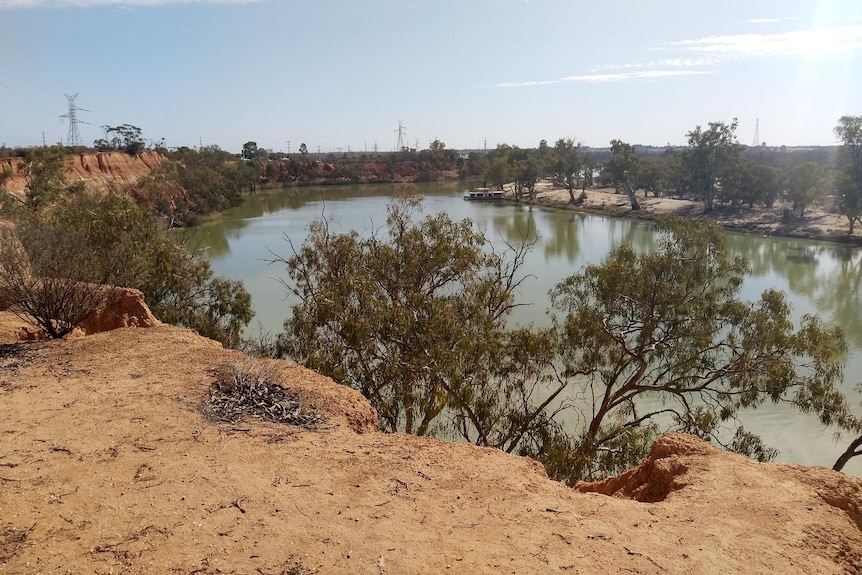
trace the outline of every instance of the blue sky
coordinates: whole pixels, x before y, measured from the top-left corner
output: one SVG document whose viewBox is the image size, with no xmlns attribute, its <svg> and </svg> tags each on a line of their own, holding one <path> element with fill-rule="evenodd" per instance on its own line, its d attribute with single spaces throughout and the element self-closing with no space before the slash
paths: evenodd
<svg viewBox="0 0 862 575">
<path fill-rule="evenodd" d="M 410 145 L 425 148 L 435 137 L 451 148 L 492 148 L 501 143 L 529 147 L 567 137 L 600 148 L 616 137 L 633 144 L 685 145 L 687 132 L 711 121 L 739 120 L 738 140 L 751 145 L 759 118 L 759 140 L 769 145 L 834 145 L 833 128 L 841 115 L 862 115 L 862 3 L 857 0 L 594 0 L 69 0 L 0 0 L 0 145 L 29 146 L 67 140 L 66 94 L 77 94 L 79 129 L 85 145 L 103 136 L 102 125 L 136 124 L 148 140 L 165 139 L 168 146 L 214 145 L 235 152 L 249 139 L 270 150 L 296 151 L 303 141 L 311 151 L 393 150 L 400 119 Z"/>
</svg>

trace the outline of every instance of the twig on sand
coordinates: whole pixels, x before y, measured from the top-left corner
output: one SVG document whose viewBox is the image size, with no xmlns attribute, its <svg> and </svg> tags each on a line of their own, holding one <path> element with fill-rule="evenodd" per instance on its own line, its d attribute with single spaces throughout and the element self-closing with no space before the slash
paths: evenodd
<svg viewBox="0 0 862 575">
<path fill-rule="evenodd" d="M 648 560 L 664 572 L 665 569 L 654 560 L 650 557 L 639 552 L 633 551 L 628 548 L 624 546 L 624 550 L 626 551 L 628 555 L 639 556 L 643 557 Z"/>
</svg>

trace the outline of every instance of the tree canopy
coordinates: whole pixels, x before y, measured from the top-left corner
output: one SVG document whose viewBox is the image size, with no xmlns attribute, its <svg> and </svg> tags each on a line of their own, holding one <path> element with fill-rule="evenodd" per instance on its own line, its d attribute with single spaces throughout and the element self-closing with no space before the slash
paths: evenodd
<svg viewBox="0 0 862 575">
<path fill-rule="evenodd" d="M 837 184 L 839 199 L 839 210 L 849 221 L 849 234 L 853 233 L 854 225 L 862 219 L 862 116 L 842 116 L 834 130 L 836 135 L 842 144 L 840 159 L 841 167 Z"/>
<path fill-rule="evenodd" d="M 326 220 L 312 222 L 308 240 L 288 258 L 276 258 L 288 268 L 285 286 L 297 299 L 280 341 L 282 353 L 362 392 L 378 411 L 382 429 L 424 435 L 458 435 L 481 444 L 513 450 L 529 418 L 538 419 L 537 410 L 522 411 L 520 424 L 507 416 L 515 413 L 502 407 L 526 391 L 524 378 L 518 380 L 510 366 L 517 364 L 525 371 L 532 360 L 526 352 L 535 348 L 542 336 L 506 329 L 506 319 L 515 304 L 514 293 L 520 282 L 518 275 L 528 244 L 510 246 L 503 254 L 489 249 L 485 237 L 473 229 L 472 221 L 453 222 L 445 213 L 415 221 L 420 199 L 396 200 L 389 208 L 385 232 L 376 230 L 364 238 L 355 232 L 333 234 Z"/>
<path fill-rule="evenodd" d="M 333 233 L 326 218 L 311 224 L 309 238 L 287 258 L 275 258 L 288 269 L 284 285 L 297 300 L 280 339 L 280 352 L 362 392 L 379 412 L 383 430 L 465 439 L 538 458 L 553 477 L 571 482 L 613 474 L 638 463 L 659 431 L 674 430 L 694 433 L 764 460 L 775 454 L 736 422 L 737 414 L 768 401 L 790 403 L 803 412 L 815 413 L 824 424 L 850 425 L 852 418 L 836 383 L 841 379 L 845 344 L 841 331 L 807 315 L 794 327 L 784 294 L 767 289 L 756 302 L 742 301 L 738 295 L 747 263 L 726 253 L 723 231 L 714 224 L 682 220 L 662 221 L 663 237 L 657 249 L 641 254 L 626 246 L 615 249 L 602 264 L 590 265 L 558 284 L 551 294 L 552 328 L 512 327 L 505 323 L 521 280 L 516 275 L 529 245 L 510 246 L 509 257 L 488 249 L 487 241 L 469 220 L 454 223 L 444 213 L 415 222 L 416 200 L 392 203 L 384 231 Z"/>
<path fill-rule="evenodd" d="M 724 170 L 728 169 L 741 153 L 742 146 L 737 142 L 735 132 L 738 124 L 735 118 L 729 125 L 722 122 L 710 122 L 707 129 L 702 129 L 700 125 L 687 134 L 689 146 L 684 160 L 690 171 L 693 191 L 703 199 L 707 213 L 713 210 L 717 186 Z"/>
<path fill-rule="evenodd" d="M 60 338 L 71 332 L 79 322 L 103 303 L 105 295 L 103 286 L 133 287 L 141 290 L 150 309 L 161 321 L 191 328 L 230 347 L 239 347 L 242 342 L 242 330 L 252 318 L 251 298 L 241 281 L 214 276 L 207 260 L 189 252 L 172 238 L 156 221 L 149 210 L 135 202 L 132 197 L 118 192 L 96 197 L 82 192 L 64 197 L 54 204 L 38 210 L 22 210 L 17 214 L 14 227 L 0 229 L 0 292 L 12 311 L 41 328 L 51 337 Z"/>
<path fill-rule="evenodd" d="M 582 431 L 571 439 L 572 449 L 578 455 L 579 477 L 594 477 L 610 469 L 620 471 L 632 463 L 632 447 L 644 447 L 658 430 L 674 429 L 721 441 L 721 425 L 733 420 L 741 409 L 755 408 L 764 401 L 789 402 L 802 411 L 816 413 L 824 424 L 847 424 L 851 418 L 843 396 L 836 388 L 842 374 L 843 335 L 838 328 L 824 325 L 816 316 L 804 316 L 798 329 L 791 323 L 789 305 L 782 293 L 767 289 L 756 302 L 741 301 L 738 293 L 748 264 L 727 254 L 723 230 L 715 224 L 684 220 L 663 220 L 664 235 L 658 250 L 640 254 L 625 245 L 614 250 L 602 264 L 589 266 L 560 283 L 551 294 L 559 334 L 559 353 L 566 375 L 580 388 Z M 763 458 L 770 455 L 739 430 L 736 446 L 753 445 Z"/>
</svg>

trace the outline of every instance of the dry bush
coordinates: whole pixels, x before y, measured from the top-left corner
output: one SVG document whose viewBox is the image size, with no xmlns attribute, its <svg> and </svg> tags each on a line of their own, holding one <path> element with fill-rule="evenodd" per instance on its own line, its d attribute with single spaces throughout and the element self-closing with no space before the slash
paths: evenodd
<svg viewBox="0 0 862 575">
<path fill-rule="evenodd" d="M 204 407 L 204 411 L 215 420 L 234 423 L 248 416 L 260 419 L 289 424 L 307 428 L 313 428 L 325 419 L 323 415 L 301 405 L 299 397 L 281 386 L 277 381 L 277 377 L 268 363 L 251 358 L 247 358 L 243 361 L 227 363 L 217 370 L 211 393 Z"/>
</svg>

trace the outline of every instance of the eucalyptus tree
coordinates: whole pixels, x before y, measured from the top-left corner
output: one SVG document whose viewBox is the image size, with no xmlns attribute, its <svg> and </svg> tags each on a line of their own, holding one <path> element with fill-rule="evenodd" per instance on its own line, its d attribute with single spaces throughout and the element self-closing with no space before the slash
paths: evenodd
<svg viewBox="0 0 862 575">
<path fill-rule="evenodd" d="M 274 257 L 288 270 L 283 285 L 297 300 L 279 338 L 278 352 L 361 392 L 378 411 L 382 430 L 454 437 L 534 457 L 543 463 L 551 477 L 569 482 L 615 474 L 639 462 L 659 432 L 672 430 L 695 433 L 766 461 L 775 453 L 735 423 L 738 413 L 768 401 L 787 402 L 827 423 L 849 428 L 852 419 L 842 394 L 835 388 L 843 369 L 839 360 L 846 347 L 841 331 L 806 315 L 795 328 L 784 294 L 767 289 L 756 302 L 741 301 L 739 291 L 748 265 L 740 258 L 731 259 L 725 248 L 723 230 L 713 223 L 662 219 L 663 239 L 657 249 L 640 254 L 627 244 L 614 250 L 604 263 L 588 266 L 558 284 L 551 294 L 552 327 L 542 329 L 506 326 L 521 282 L 520 270 L 530 244 L 525 240 L 498 253 L 469 220 L 454 222 L 444 213 L 415 221 L 420 199 L 391 203 L 385 229 L 334 234 L 327 219 L 312 222 L 307 240 L 286 258 Z"/>
<path fill-rule="evenodd" d="M 779 185 L 780 181 L 778 169 L 772 166 L 756 162 L 741 156 L 723 170 L 721 180 L 721 187 L 716 196 L 724 203 L 728 203 L 733 207 L 740 207 L 744 205 L 751 207 L 758 203 L 770 208 L 779 194 Z"/>
<path fill-rule="evenodd" d="M 586 191 L 587 187 L 592 187 L 594 183 L 594 178 L 597 167 L 595 156 L 591 151 L 586 151 L 581 154 L 581 188 L 582 192 Z"/>
<path fill-rule="evenodd" d="M 639 458 L 659 431 L 676 430 L 731 443 L 731 447 L 767 459 L 774 454 L 739 426 L 731 441 L 721 431 L 743 409 L 754 408 L 766 401 L 791 403 L 803 412 L 815 413 L 824 424 L 849 425 L 852 418 L 836 383 L 840 382 L 845 341 L 839 328 L 824 325 L 816 316 L 804 316 L 797 330 L 790 321 L 790 305 L 782 293 L 767 289 L 756 302 L 741 301 L 739 291 L 748 265 L 740 258 L 730 258 L 725 248 L 723 231 L 716 224 L 685 220 L 662 220 L 663 238 L 657 251 L 638 253 L 626 244 L 612 251 L 603 264 L 586 266 L 582 271 L 562 281 L 552 292 L 552 308 L 558 335 L 558 353 L 565 376 L 577 390 L 578 431 L 567 437 L 556 435 L 547 438 L 549 446 L 537 451 L 560 451 L 559 443 L 569 442 L 571 479 L 588 479 L 624 470 Z"/>
<path fill-rule="evenodd" d="M 23 198 L 13 195 L 7 191 L 5 196 L 12 199 L 9 205 L 16 203 L 36 211 L 51 205 L 65 195 L 81 191 L 82 187 L 80 183 L 69 183 L 67 177 L 67 171 L 71 157 L 69 150 L 61 145 L 28 149 L 25 157 L 17 166 L 23 173 L 26 184 Z"/>
<path fill-rule="evenodd" d="M 569 138 L 567 139 L 560 139 L 555 143 L 554 150 L 555 159 L 554 166 L 554 172 L 556 179 L 562 183 L 566 188 L 569 194 L 569 203 L 572 204 L 578 203 L 575 194 L 580 178 L 582 163 L 580 152 L 581 144 Z"/>
<path fill-rule="evenodd" d="M 689 173 L 693 192 L 703 200 L 705 212 L 709 212 L 713 210 L 718 188 L 718 184 L 724 173 L 739 157 L 743 147 L 738 143 L 735 133 L 738 123 L 735 117 L 729 125 L 722 122 L 710 122 L 706 131 L 699 126 L 687 134 L 689 147 L 688 153 L 683 156 Z"/>
<path fill-rule="evenodd" d="M 415 221 L 422 199 L 408 198 L 390 203 L 385 231 L 375 230 L 365 237 L 356 232 L 333 233 L 326 218 L 311 223 L 307 239 L 286 258 L 276 256 L 274 261 L 286 265 L 287 277 L 281 283 L 296 299 L 279 341 L 280 353 L 361 392 L 378 411 L 381 429 L 421 435 L 458 436 L 481 445 L 515 451 L 528 433 L 548 420 L 547 406 L 566 386 L 562 383 L 535 405 L 534 391 L 551 376 L 542 367 L 550 363 L 551 339 L 547 331 L 508 328 L 505 321 L 516 304 L 515 293 L 521 284 L 520 270 L 530 244 L 525 240 L 498 253 L 470 220 L 453 221 L 444 213 Z"/>
<path fill-rule="evenodd" d="M 651 192 L 655 198 L 665 193 L 667 185 L 666 178 L 665 157 L 642 157 L 638 159 L 638 166 L 635 174 L 634 187 L 644 191 L 644 198 Z"/>
<path fill-rule="evenodd" d="M 490 170 L 490 163 L 486 154 L 482 152 L 475 151 L 470 153 L 469 157 L 470 163 L 470 174 L 480 176 L 482 180 L 482 186 L 487 188 Z"/>
<path fill-rule="evenodd" d="M 639 160 L 635 155 L 634 150 L 634 146 L 617 139 L 610 141 L 611 147 L 611 157 L 606 160 L 603 167 L 606 174 L 610 175 L 618 194 L 620 189 L 624 189 L 629 198 L 632 210 L 639 210 L 640 207 L 635 196 L 634 183 Z"/>
<path fill-rule="evenodd" d="M 800 218 L 804 216 L 804 211 L 810 204 L 822 201 L 825 196 L 826 178 L 825 170 L 818 164 L 813 162 L 803 162 L 790 170 L 786 177 L 787 190 L 786 195 L 787 199 L 792 202 L 792 210 L 798 210 Z"/>
<path fill-rule="evenodd" d="M 834 130 L 835 134 L 842 143 L 841 151 L 839 157 L 841 164 L 837 185 L 839 200 L 839 210 L 841 214 L 848 218 L 849 226 L 848 235 L 853 233 L 855 223 L 862 221 L 862 116 L 842 116 Z"/>
<path fill-rule="evenodd" d="M 241 157 L 246 160 L 252 160 L 258 158 L 258 153 L 259 149 L 258 144 L 254 141 L 249 141 L 242 145 Z"/>
<path fill-rule="evenodd" d="M 101 151 L 105 151 L 114 150 L 123 151 L 129 155 L 136 156 L 146 148 L 146 143 L 143 137 L 141 128 L 128 124 L 123 124 L 118 126 L 109 126 L 107 125 L 101 126 L 105 133 L 105 138 L 94 141 L 94 147 Z"/>
<path fill-rule="evenodd" d="M 488 154 L 489 167 L 488 179 L 493 186 L 502 191 L 506 183 L 510 183 L 514 177 L 512 164 L 509 156 L 513 152 L 513 148 L 505 144 L 500 144 Z"/>
</svg>

